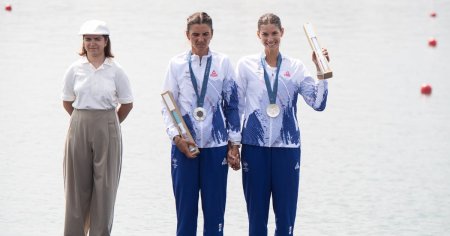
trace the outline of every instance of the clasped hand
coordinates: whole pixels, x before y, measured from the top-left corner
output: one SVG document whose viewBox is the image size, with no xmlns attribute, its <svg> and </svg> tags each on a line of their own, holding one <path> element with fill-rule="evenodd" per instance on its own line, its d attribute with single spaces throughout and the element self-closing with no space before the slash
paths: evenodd
<svg viewBox="0 0 450 236">
<path fill-rule="evenodd" d="M 232 145 L 229 141 L 227 155 L 227 160 L 228 164 L 232 169 L 236 171 L 240 169 L 240 160 L 239 145 Z"/>
</svg>

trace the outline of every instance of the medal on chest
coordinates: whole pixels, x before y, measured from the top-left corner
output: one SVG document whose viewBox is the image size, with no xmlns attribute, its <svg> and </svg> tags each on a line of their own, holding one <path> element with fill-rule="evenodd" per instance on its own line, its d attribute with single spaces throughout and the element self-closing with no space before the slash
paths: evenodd
<svg viewBox="0 0 450 236">
<path fill-rule="evenodd" d="M 269 104 L 266 109 L 266 112 L 269 117 L 274 118 L 278 116 L 280 112 L 280 109 L 278 105 L 276 104 Z"/>
<path fill-rule="evenodd" d="M 200 93 L 199 92 L 196 78 L 192 69 L 191 57 L 191 53 L 188 54 L 189 69 L 191 81 L 197 98 L 197 106 L 193 111 L 193 115 L 194 119 L 198 121 L 202 121 L 205 120 L 207 113 L 205 109 L 203 107 L 206 93 L 209 76 L 209 72 L 211 67 L 212 57 L 213 56 L 209 56 L 207 59 L 206 67 L 205 69 L 203 81 Z"/>
<path fill-rule="evenodd" d="M 196 121 L 201 121 L 205 120 L 206 116 L 206 110 L 202 107 L 198 107 L 194 109 L 193 114 L 194 119 L 198 120 Z"/>
<path fill-rule="evenodd" d="M 272 89 L 266 67 L 265 58 L 261 57 L 261 62 L 264 73 L 264 78 L 270 104 L 266 107 L 266 112 L 269 117 L 273 118 L 277 117 L 280 113 L 280 108 L 276 103 L 277 92 L 278 86 L 278 77 L 281 65 L 281 63 L 282 59 L 281 54 L 278 54 L 277 60 L 277 64 L 276 73 L 274 84 Z"/>
</svg>

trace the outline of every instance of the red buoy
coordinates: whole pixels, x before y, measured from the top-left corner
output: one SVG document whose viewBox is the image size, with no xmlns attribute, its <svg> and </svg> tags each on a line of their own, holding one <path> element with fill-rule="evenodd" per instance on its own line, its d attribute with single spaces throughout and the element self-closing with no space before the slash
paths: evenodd
<svg viewBox="0 0 450 236">
<path fill-rule="evenodd" d="M 430 95 L 432 91 L 432 88 L 430 84 L 423 84 L 421 87 L 421 93 L 425 95 Z"/>
<path fill-rule="evenodd" d="M 437 16 L 436 12 L 432 11 L 430 14 L 430 17 L 434 17 L 433 18 Z"/>
<path fill-rule="evenodd" d="M 437 45 L 437 40 L 434 38 L 429 38 L 428 43 L 429 46 L 432 47 L 436 47 Z"/>
<path fill-rule="evenodd" d="M 5 7 L 5 10 L 8 11 L 12 11 L 12 6 L 9 4 L 8 3 Z"/>
</svg>

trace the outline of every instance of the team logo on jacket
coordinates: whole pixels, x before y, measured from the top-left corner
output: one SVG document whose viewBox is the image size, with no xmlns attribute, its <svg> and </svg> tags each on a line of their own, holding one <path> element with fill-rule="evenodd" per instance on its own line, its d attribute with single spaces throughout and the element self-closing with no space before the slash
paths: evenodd
<svg viewBox="0 0 450 236">
<path fill-rule="evenodd" d="M 224 158 L 222 162 L 222 165 L 227 165 L 228 163 L 226 158 Z"/>
<path fill-rule="evenodd" d="M 218 75 L 215 70 L 213 70 L 210 75 L 210 77 L 217 77 Z"/>
<path fill-rule="evenodd" d="M 298 161 L 294 169 L 297 170 L 300 168 L 299 162 Z"/>
<path fill-rule="evenodd" d="M 290 71 L 286 71 L 284 74 L 285 77 L 290 77 L 291 76 L 289 72 Z"/>
</svg>

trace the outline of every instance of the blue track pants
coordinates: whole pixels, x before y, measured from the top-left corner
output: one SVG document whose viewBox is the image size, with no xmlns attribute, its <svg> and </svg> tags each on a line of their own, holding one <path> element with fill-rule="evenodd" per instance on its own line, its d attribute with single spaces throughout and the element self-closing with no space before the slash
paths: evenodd
<svg viewBox="0 0 450 236">
<path fill-rule="evenodd" d="M 226 159 L 227 146 L 211 148 L 204 148 L 200 149 L 200 155 L 193 159 L 189 159 L 183 154 L 173 145 L 171 156 L 171 166 L 172 182 L 176 205 L 177 219 L 177 236 L 196 236 L 197 226 L 198 209 L 199 191 L 201 194 L 203 215 L 204 219 L 203 236 L 223 236 L 225 206 L 226 204 L 226 196 L 228 165 Z"/>
<path fill-rule="evenodd" d="M 244 195 L 246 200 L 249 223 L 249 236 L 267 236 L 267 228 L 270 199 L 272 194 L 272 199 L 276 225 L 275 236 L 284 236 L 293 235 L 297 204 L 299 184 L 300 166 L 300 148 L 278 148 L 262 147 L 250 145 L 243 145 L 242 150 L 242 166 Z"/>
</svg>

